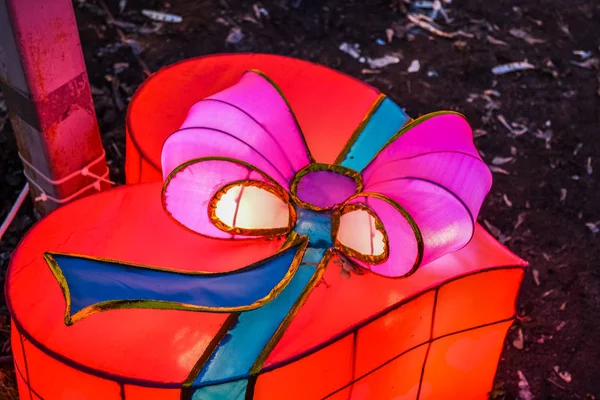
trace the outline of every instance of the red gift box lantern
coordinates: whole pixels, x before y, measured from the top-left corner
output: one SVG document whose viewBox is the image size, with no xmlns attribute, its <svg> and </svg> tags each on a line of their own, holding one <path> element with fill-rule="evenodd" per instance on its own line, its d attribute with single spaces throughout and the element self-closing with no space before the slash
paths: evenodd
<svg viewBox="0 0 600 400">
<path fill-rule="evenodd" d="M 170 215 L 191 229 L 183 229 L 162 211 L 160 182 L 121 188 L 80 200 L 53 213 L 30 232 L 13 256 L 7 282 L 7 297 L 13 318 L 13 345 L 21 392 L 46 399 L 63 398 L 197 398 L 316 399 L 320 398 L 391 399 L 485 398 L 490 388 L 505 334 L 514 316 L 514 302 L 525 264 L 476 225 L 468 245 L 423 266 L 406 279 L 394 279 L 369 272 L 346 279 L 333 258 L 324 258 L 321 275 L 295 310 L 295 315 L 273 334 L 278 337 L 257 368 L 240 377 L 226 373 L 244 363 L 244 342 L 250 347 L 268 321 L 247 310 L 216 313 L 166 306 L 114 303 L 66 312 L 75 310 L 107 275 L 112 281 L 101 287 L 111 291 L 113 278 L 121 282 L 122 275 L 109 273 L 110 268 L 122 268 L 144 275 L 148 270 L 128 264 L 157 267 L 183 273 L 200 269 L 221 273 L 267 258 L 279 248 L 277 260 L 301 242 L 274 236 L 266 240 L 223 240 L 200 238 L 193 232 L 205 227 L 177 211 L 178 204 L 165 203 Z M 374 89 L 322 67 L 274 56 L 224 56 L 185 62 L 158 73 L 142 88 L 130 110 L 129 133 L 139 147 L 153 148 L 152 140 L 165 141 L 159 136 L 136 137 L 136 110 L 144 109 L 144 91 L 161 81 L 167 82 L 179 76 L 190 78 L 180 67 L 206 71 L 254 67 L 300 69 L 326 93 L 338 86 L 346 90 L 328 113 L 328 103 L 298 87 L 289 100 L 316 160 L 332 164 L 357 126 L 366 132 L 384 100 Z M 144 181 L 153 180 L 150 153 L 138 158 L 128 142 L 127 171 Z M 302 229 L 303 208 L 296 206 L 306 197 L 300 193 L 301 179 L 295 190 L 296 231 Z M 170 114 L 168 107 L 181 93 L 165 91 L 161 102 L 149 105 Z M 174 170 L 166 181 L 178 183 L 178 172 L 209 165 L 202 159 Z M 215 355 L 241 340 L 240 356 L 219 360 Z M 360 267 L 393 276 L 402 263 L 400 258 L 389 270 L 364 262 Z M 291 279 L 267 304 L 280 303 L 294 285 Z M 234 331 L 245 323 L 255 323 L 252 335 L 241 336 Z M 154 282 L 151 276 L 137 276 L 126 283 L 143 290 L 140 281 Z M 359 256 L 336 242 L 336 249 L 352 260 Z M 391 107 L 397 118 L 385 118 L 403 125 L 401 110 Z M 213 93 L 208 92 L 188 101 L 184 108 Z M 341 110 L 357 111 L 352 116 L 350 124 Z M 320 142 L 324 125 L 332 136 Z M 335 233 L 345 232 L 340 216 Z M 223 375 L 206 379 L 217 367 Z M 398 243 L 386 236 L 391 252 Z M 294 279 L 308 267 L 299 266 L 294 272 Z M 168 279 L 155 293 L 169 290 Z M 242 269 L 242 273 L 258 272 L 262 264 L 252 270 Z M 186 115 L 181 115 L 173 131 L 179 127 Z M 112 299 L 109 293 L 97 293 L 101 298 Z M 63 253 L 86 255 L 76 259 Z M 177 188 L 184 197 L 186 185 Z M 426 216 L 416 217 L 417 227 Z M 200 175 L 204 184 L 211 175 Z M 43 254 L 49 251 L 56 253 L 44 259 Z M 311 115 L 318 110 L 323 120 Z M 208 289 L 219 290 L 214 281 Z M 364 185 L 370 186 L 367 170 Z M 425 247 L 431 246 L 425 232 Z M 193 298 L 190 302 L 213 301 Z M 344 155 L 354 154 L 351 146 Z M 380 220 L 385 229 L 388 218 Z M 368 94 L 368 102 L 358 94 Z M 161 116 L 148 110 L 146 115 Z M 386 235 L 394 228 L 387 226 Z"/>
</svg>

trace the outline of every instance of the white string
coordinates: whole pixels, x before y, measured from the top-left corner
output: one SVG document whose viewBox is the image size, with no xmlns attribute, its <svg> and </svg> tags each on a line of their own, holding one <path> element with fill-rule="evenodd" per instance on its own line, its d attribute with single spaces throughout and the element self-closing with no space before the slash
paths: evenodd
<svg viewBox="0 0 600 400">
<path fill-rule="evenodd" d="M 23 171 L 24 175 L 31 184 L 36 187 L 41 194 L 35 198 L 35 201 L 52 201 L 58 204 L 66 203 L 80 195 L 92 187 L 99 191 L 101 190 L 100 183 L 102 181 L 112 185 L 116 184 L 108 179 L 109 171 L 108 166 L 105 173 L 100 176 L 89 171 L 90 167 L 104 160 L 105 156 L 105 153 L 103 149 L 102 155 L 80 170 L 74 172 L 58 180 L 53 180 L 49 178 L 42 173 L 29 162 L 19 153 L 18 154 L 23 163 L 28 167 L 37 173 L 38 177 L 39 176 L 52 185 L 59 185 L 77 176 L 88 176 L 96 179 L 96 181 L 89 184 L 66 198 L 58 199 L 45 193 L 44 189 L 34 180 L 29 176 L 26 170 Z"/>
<path fill-rule="evenodd" d="M 33 170 L 40 176 L 49 183 L 53 185 L 59 185 L 79 175 L 95 177 L 95 178 L 106 182 L 114 185 L 115 183 L 109 180 L 89 172 L 89 168 L 105 159 L 105 151 L 103 150 L 101 155 L 79 171 L 76 171 L 58 180 L 53 180 L 49 178 L 42 173 L 30 163 L 19 153 L 18 154 L 23 163 L 29 167 Z M 106 177 L 106 173 L 102 175 Z M 108 167 L 107 170 L 108 173 Z"/>
<path fill-rule="evenodd" d="M 22 205 L 29 192 L 29 184 L 25 184 L 18 197 L 11 209 L 7 215 L 4 221 L 0 227 L 0 241 L 10 225 L 14 219 L 18 211 Z"/>
</svg>

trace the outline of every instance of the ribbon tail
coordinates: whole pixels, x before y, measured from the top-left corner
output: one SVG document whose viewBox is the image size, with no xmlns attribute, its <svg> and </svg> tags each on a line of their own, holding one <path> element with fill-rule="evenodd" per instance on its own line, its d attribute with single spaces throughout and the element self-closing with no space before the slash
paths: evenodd
<svg viewBox="0 0 600 400">
<path fill-rule="evenodd" d="M 178 271 L 129 264 L 119 261 L 99 259 L 83 256 L 53 253 L 46 253 L 44 257 L 60 286 L 66 300 L 65 323 L 69 325 L 94 313 L 112 309 L 146 308 L 216 312 L 235 312 L 251 310 L 261 307 L 277 296 L 291 280 L 298 268 L 301 257 L 307 244 L 305 239 L 299 238 L 273 256 L 238 270 L 222 273 L 213 273 Z"/>
<path fill-rule="evenodd" d="M 290 283 L 278 297 L 264 307 L 240 314 L 216 348 L 201 367 L 197 376 L 191 375 L 189 380 L 184 384 L 186 396 L 181 398 L 196 400 L 241 400 L 253 398 L 254 384 L 268 356 L 274 348 L 304 302 L 318 283 L 326 266 L 333 254 L 332 250 L 316 249 L 309 246 L 303 254 L 301 265 Z"/>
</svg>

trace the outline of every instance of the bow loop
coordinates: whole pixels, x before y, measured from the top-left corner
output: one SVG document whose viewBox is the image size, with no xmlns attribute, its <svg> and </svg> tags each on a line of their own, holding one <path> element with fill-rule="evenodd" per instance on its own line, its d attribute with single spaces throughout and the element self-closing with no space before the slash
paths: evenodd
<svg viewBox="0 0 600 400">
<path fill-rule="evenodd" d="M 491 173 L 479 155 L 474 145 L 471 128 L 462 115 L 452 112 L 440 112 L 427 115 L 407 125 L 393 137 L 363 171 L 364 191 L 382 196 L 405 216 L 414 229 L 417 247 L 405 224 L 396 225 L 388 216 L 384 217 L 376 210 L 390 239 L 390 256 L 396 247 L 405 252 L 404 259 L 378 265 L 372 264 L 366 265 L 373 271 L 388 276 L 405 276 L 415 271 L 419 267 L 465 246 L 473 236 L 476 218 L 482 203 L 491 186 Z M 415 250 L 419 248 L 415 264 L 409 269 Z"/>
<path fill-rule="evenodd" d="M 198 102 L 191 108 L 181 128 L 170 136 L 164 143 L 161 156 L 163 175 L 165 179 L 176 167 L 189 160 L 202 157 L 227 157 L 250 163 L 267 173 L 285 188 L 296 172 L 311 162 L 311 157 L 293 112 L 277 86 L 259 71 L 247 71 L 236 85 Z"/>
<path fill-rule="evenodd" d="M 336 249 L 346 255 L 357 264 L 378 274 L 390 277 L 405 277 L 414 273 L 421 263 L 423 256 L 423 240 L 421 232 L 413 218 L 402 206 L 392 199 L 378 193 L 370 193 L 364 192 L 351 197 L 341 209 L 334 214 L 333 233 L 336 237 L 335 244 Z M 355 212 L 364 212 L 361 219 L 350 216 Z"/>
<path fill-rule="evenodd" d="M 271 178 L 255 167 L 242 161 L 216 157 L 207 157 L 189 161 L 174 169 L 167 178 L 164 185 L 162 198 L 164 208 L 168 215 L 187 229 L 205 236 L 226 239 L 246 239 L 259 236 L 268 236 L 285 235 L 291 232 L 296 220 L 296 214 L 288 193 Z M 262 205 L 259 213 L 255 207 L 258 204 Z"/>
</svg>

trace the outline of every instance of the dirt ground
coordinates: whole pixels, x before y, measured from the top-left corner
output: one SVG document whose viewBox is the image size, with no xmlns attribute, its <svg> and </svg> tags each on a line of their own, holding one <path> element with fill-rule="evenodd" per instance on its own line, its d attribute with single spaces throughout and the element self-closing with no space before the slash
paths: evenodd
<svg viewBox="0 0 600 400">
<path fill-rule="evenodd" d="M 237 0 L 106 0 L 107 9 L 100 0 L 74 1 L 81 39 L 113 180 L 123 183 L 125 106 L 133 92 L 149 72 L 184 58 L 219 52 L 261 52 L 281 54 L 317 62 L 358 77 L 385 92 L 413 117 L 437 110 L 452 109 L 465 113 L 476 131 L 476 143 L 487 163 L 493 167 L 495 181 L 479 220 L 508 247 L 531 263 L 518 298 L 518 320 L 508 335 L 491 399 L 600 399 L 600 255 L 600 181 L 600 3 L 596 0 L 458 0 L 442 2 L 449 21 L 439 11 L 435 21 L 442 34 L 411 26 L 407 13 L 412 13 L 426 23 L 432 9 L 416 7 L 426 1 L 392 0 L 264 0 L 260 3 Z M 0 96 L 0 219 L 4 218 L 25 182 L 5 108 Z M 0 308 L 0 373 L 0 399 L 16 398 L 11 368 L 8 315 L 4 304 Z M 5 270 L 12 250 L 34 220 L 31 203 L 28 199 L 0 246 L 0 269 Z M 343 42 L 360 45 L 361 56 L 375 58 L 390 54 L 400 62 L 376 70 L 338 49 Z M 140 13 L 143 8 L 181 15 L 181 23 L 156 23 Z M 526 61 L 536 68 L 496 75 L 491 71 L 495 65 Z M 416 59 L 421 69 L 409 74 L 409 67 Z"/>
</svg>

